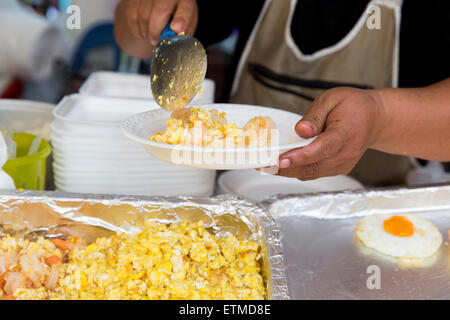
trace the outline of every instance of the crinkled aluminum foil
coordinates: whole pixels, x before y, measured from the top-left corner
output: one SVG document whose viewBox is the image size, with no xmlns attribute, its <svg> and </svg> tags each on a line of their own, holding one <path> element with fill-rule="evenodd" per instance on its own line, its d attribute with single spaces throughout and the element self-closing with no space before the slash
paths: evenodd
<svg viewBox="0 0 450 320">
<path fill-rule="evenodd" d="M 193 221 L 203 221 L 209 231 L 219 236 L 235 235 L 238 239 L 255 241 L 262 244 L 262 274 L 266 285 L 267 299 L 289 299 L 280 232 L 277 224 L 264 209 L 239 197 L 227 195 L 209 198 L 167 197 L 139 197 L 61 193 L 55 192 L 0 192 L 0 236 L 7 233 L 20 237 L 32 238 L 38 235 L 53 237 L 64 235 L 79 236 L 87 242 L 93 242 L 96 238 L 110 235 L 115 232 L 137 233 L 145 220 L 152 220 L 163 223 L 172 223 L 184 220 Z"/>
<path fill-rule="evenodd" d="M 286 275 L 289 287 L 289 292 L 292 299 L 450 299 L 450 248 L 448 234 L 450 227 L 450 184 L 418 188 L 378 189 L 332 193 L 300 195 L 284 195 L 271 198 L 261 203 L 277 221 L 281 231 L 286 264 Z M 416 214 L 432 222 L 439 230 L 443 236 L 444 242 L 437 253 L 424 261 L 420 267 L 400 265 L 396 260 L 364 246 L 354 239 L 354 229 L 357 222 L 363 217 L 374 213 L 381 214 L 394 214 L 411 213 Z M 376 271 L 379 278 L 379 289 L 374 276 Z"/>
</svg>

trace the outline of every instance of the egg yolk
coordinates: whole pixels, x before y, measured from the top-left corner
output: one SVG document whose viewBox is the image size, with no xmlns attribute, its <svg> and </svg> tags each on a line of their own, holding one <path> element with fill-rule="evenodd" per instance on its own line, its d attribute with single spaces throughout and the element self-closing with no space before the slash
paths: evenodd
<svg viewBox="0 0 450 320">
<path fill-rule="evenodd" d="M 392 216 L 392 217 L 384 221 L 384 226 L 383 226 L 385 231 L 393 235 L 400 237 L 408 237 L 413 235 L 414 231 L 414 226 L 412 222 L 408 219 L 406 217 L 400 216 Z"/>
</svg>

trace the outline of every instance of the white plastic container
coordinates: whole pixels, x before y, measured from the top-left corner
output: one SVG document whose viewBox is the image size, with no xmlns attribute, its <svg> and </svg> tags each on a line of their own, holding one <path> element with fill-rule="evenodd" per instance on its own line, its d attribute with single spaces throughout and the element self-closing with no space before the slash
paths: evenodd
<svg viewBox="0 0 450 320">
<path fill-rule="evenodd" d="M 142 188 L 135 189 L 127 185 L 125 189 L 123 185 L 122 185 L 117 188 L 111 186 L 108 191 L 103 191 L 106 190 L 92 185 L 80 185 L 72 184 L 69 186 L 64 185 L 62 182 L 57 181 L 57 190 L 63 192 L 85 193 L 106 194 L 140 195 L 147 196 L 145 195 L 162 196 L 178 196 L 207 197 L 213 195 L 214 188 L 207 187 L 200 189 L 193 188 L 184 190 L 180 190 L 176 191 L 171 188 L 166 186 Z"/>
<path fill-rule="evenodd" d="M 52 112 L 55 107 L 54 105 L 45 103 L 23 100 L 0 99 L 0 128 L 8 128 L 18 132 L 25 132 L 42 136 L 45 140 L 50 140 L 50 126 L 54 118 Z"/>
<path fill-rule="evenodd" d="M 297 179 L 263 174 L 255 170 L 243 170 L 239 171 L 229 171 L 222 174 L 218 180 L 218 194 L 236 194 L 255 201 L 262 201 L 272 196 L 280 194 L 299 194 L 321 192 L 327 192 L 349 190 L 362 189 L 363 185 L 359 182 L 351 177 L 343 175 L 332 177 L 327 177 L 309 181 L 301 181 Z"/>
<path fill-rule="evenodd" d="M 11 189 L 15 189 L 15 185 L 13 180 L 7 173 L 2 170 L 3 165 L 4 166 L 8 159 L 8 155 L 6 143 L 3 137 L 3 135 L 0 131 L 0 190 L 4 189 L 7 190 Z"/>
<path fill-rule="evenodd" d="M 121 98 L 135 99 L 154 100 L 151 90 L 150 80 L 150 76 L 112 72 L 101 71 L 99 72 L 92 73 L 80 89 L 81 94 L 86 95 Z M 191 104 L 206 103 L 214 103 L 215 87 L 215 82 L 209 79 L 205 79 L 203 83 L 201 92 L 194 98 Z"/>
<path fill-rule="evenodd" d="M 120 126 L 120 122 L 128 116 L 134 114 L 151 110 L 160 109 L 159 105 L 155 101 L 126 99 L 111 98 L 87 96 L 79 94 L 74 94 L 65 97 L 55 108 L 53 113 L 55 118 L 60 120 L 69 128 L 82 129 L 84 125 L 94 129 L 98 126 L 104 126 L 108 128 Z"/>
<path fill-rule="evenodd" d="M 65 97 L 54 110 L 55 119 L 51 126 L 51 136 L 55 161 L 53 165 L 55 177 L 55 183 L 58 190 L 68 192 L 137 194 L 150 195 L 176 195 L 209 196 L 214 192 L 216 171 L 203 170 L 181 167 L 161 161 L 149 155 L 141 145 L 125 137 L 120 130 L 120 124 L 128 116 L 148 110 L 161 109 L 154 101 L 148 100 L 97 97 L 78 94 Z"/>
</svg>

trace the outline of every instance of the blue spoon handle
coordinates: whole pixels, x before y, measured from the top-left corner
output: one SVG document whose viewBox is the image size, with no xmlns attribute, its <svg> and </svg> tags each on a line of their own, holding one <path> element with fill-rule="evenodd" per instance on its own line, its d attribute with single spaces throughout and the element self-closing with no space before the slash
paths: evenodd
<svg viewBox="0 0 450 320">
<path fill-rule="evenodd" d="M 176 35 L 174 31 L 171 30 L 170 25 L 171 21 L 169 21 L 169 22 L 165 27 L 162 32 L 161 37 L 160 35 L 159 41 L 163 40 L 164 38 L 173 37 Z"/>
</svg>

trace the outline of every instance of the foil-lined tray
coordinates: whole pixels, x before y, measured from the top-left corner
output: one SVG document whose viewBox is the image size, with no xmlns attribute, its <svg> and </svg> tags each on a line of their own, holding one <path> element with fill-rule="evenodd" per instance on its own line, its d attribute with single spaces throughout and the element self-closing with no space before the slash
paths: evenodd
<svg viewBox="0 0 450 320">
<path fill-rule="evenodd" d="M 234 235 L 241 240 L 251 240 L 260 243 L 262 248 L 261 263 L 262 274 L 266 288 L 266 299 L 289 299 L 280 232 L 277 224 L 267 211 L 255 204 L 236 196 L 227 195 L 209 198 L 167 197 L 139 197 L 104 195 L 76 194 L 53 192 L 0 192 L 0 236 L 7 234 L 32 239 L 39 235 L 50 237 L 69 236 L 78 236 L 88 243 L 92 242 L 99 237 L 109 236 L 115 232 L 128 233 L 138 233 L 145 220 L 151 220 L 163 223 L 173 223 L 186 220 L 193 222 L 202 220 L 209 231 L 218 236 Z"/>
<path fill-rule="evenodd" d="M 276 196 L 261 203 L 277 221 L 281 230 L 286 263 L 286 273 L 291 299 L 450 299 L 450 249 L 448 232 L 450 228 L 450 185 L 436 185 L 421 188 L 381 189 L 319 194 Z M 366 247 L 355 240 L 354 229 L 357 222 L 363 217 L 374 213 L 383 214 L 393 214 L 412 213 L 431 221 L 443 235 L 444 242 L 437 253 L 423 262 L 421 266 L 409 266 L 401 265 L 395 260 Z"/>
</svg>

